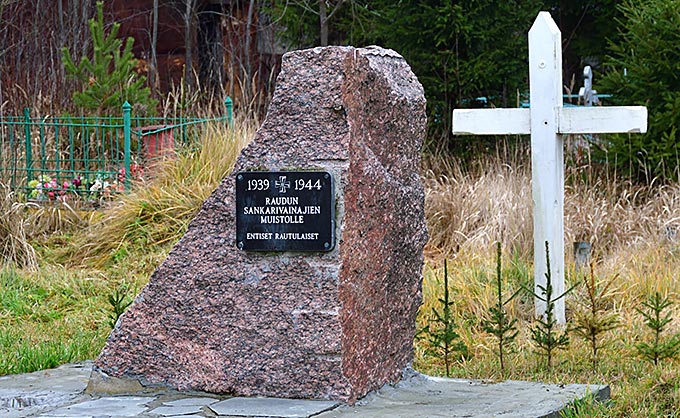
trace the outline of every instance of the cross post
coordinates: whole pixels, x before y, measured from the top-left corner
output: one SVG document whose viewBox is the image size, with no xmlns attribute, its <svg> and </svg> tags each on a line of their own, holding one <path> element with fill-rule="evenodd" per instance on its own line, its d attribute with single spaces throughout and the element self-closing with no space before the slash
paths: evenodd
<svg viewBox="0 0 680 418">
<path fill-rule="evenodd" d="M 565 290 L 564 235 L 564 175 L 563 136 L 570 134 L 601 133 L 647 132 L 647 111 L 645 107 L 636 106 L 614 107 L 562 107 L 562 56 L 560 31 L 548 12 L 540 12 L 529 32 L 529 71 L 530 109 L 457 109 L 453 111 L 453 133 L 468 135 L 500 135 L 531 134 L 533 222 L 534 230 L 534 270 L 535 292 L 540 295 L 539 285 L 545 287 L 547 267 L 545 250 L 545 241 L 549 244 L 551 279 L 554 297 L 561 295 Z M 556 321 L 561 324 L 566 323 L 564 297 L 555 302 L 554 312 Z M 537 298 L 535 302 L 536 316 L 544 316 L 546 309 L 546 303 Z"/>
<path fill-rule="evenodd" d="M 529 32 L 529 65 L 532 186 L 534 237 L 534 264 L 535 294 L 541 294 L 539 285 L 545 286 L 547 267 L 544 243 L 548 242 L 551 255 L 551 274 L 554 298 L 561 295 L 565 290 L 564 279 L 564 175 L 563 138 L 558 133 L 558 112 L 562 107 L 562 56 L 560 31 L 548 13 L 540 13 Z M 565 323 L 565 297 L 555 301 L 555 318 L 558 323 Z M 544 300 L 536 299 L 536 312 L 543 314 L 546 308 Z"/>
</svg>

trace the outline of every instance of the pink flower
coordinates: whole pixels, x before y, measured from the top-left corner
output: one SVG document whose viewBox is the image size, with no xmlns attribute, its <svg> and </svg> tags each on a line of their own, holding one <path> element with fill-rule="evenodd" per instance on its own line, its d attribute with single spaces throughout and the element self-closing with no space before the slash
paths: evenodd
<svg viewBox="0 0 680 418">
<path fill-rule="evenodd" d="M 142 180 L 143 179 L 144 171 L 142 166 L 138 164 L 132 164 L 130 168 L 131 168 L 131 177 L 138 180 Z"/>
</svg>

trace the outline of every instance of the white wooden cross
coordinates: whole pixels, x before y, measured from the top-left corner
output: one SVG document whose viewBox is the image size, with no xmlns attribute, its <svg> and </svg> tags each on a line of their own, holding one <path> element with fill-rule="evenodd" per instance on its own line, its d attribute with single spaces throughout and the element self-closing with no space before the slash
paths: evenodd
<svg viewBox="0 0 680 418">
<path fill-rule="evenodd" d="M 534 276 L 536 293 L 541 294 L 537 285 L 545 286 L 546 261 L 545 242 L 549 242 L 553 298 L 564 292 L 564 227 L 563 223 L 564 183 L 563 134 L 647 132 L 647 108 L 638 106 L 622 107 L 562 107 L 562 56 L 560 31 L 548 12 L 540 12 L 529 32 L 529 63 L 530 109 L 456 109 L 453 113 L 453 134 L 491 135 L 530 134 L 531 138 L 534 241 Z M 555 318 L 560 325 L 566 323 L 564 297 L 555 303 Z M 545 315 L 545 303 L 536 299 L 536 316 Z"/>
</svg>

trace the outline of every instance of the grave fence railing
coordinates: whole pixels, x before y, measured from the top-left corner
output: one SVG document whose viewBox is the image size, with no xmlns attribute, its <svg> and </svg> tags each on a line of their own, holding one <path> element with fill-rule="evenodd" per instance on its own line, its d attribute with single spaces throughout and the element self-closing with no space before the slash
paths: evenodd
<svg viewBox="0 0 680 418">
<path fill-rule="evenodd" d="M 32 117 L 29 108 L 24 109 L 24 116 L 0 116 L 0 182 L 7 184 L 16 193 L 24 194 L 27 200 L 52 201 L 67 196 L 78 195 L 82 197 L 95 198 L 125 191 L 133 181 L 140 180 L 158 160 L 173 156 L 177 147 L 190 146 L 200 140 L 200 125 L 217 122 L 233 125 L 232 101 L 228 97 L 225 101 L 225 112 L 223 116 L 212 118 L 182 117 L 146 117 L 133 115 L 130 104 L 126 102 L 121 107 L 121 116 L 83 116 L 79 117 L 63 116 Z"/>
</svg>

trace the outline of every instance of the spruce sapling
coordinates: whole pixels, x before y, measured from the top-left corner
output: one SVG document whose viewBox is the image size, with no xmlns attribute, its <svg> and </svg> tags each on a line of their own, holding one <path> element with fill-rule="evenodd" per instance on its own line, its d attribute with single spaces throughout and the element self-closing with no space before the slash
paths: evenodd
<svg viewBox="0 0 680 418">
<path fill-rule="evenodd" d="M 501 259 L 501 243 L 497 241 L 496 278 L 496 292 L 497 300 L 495 305 L 489 308 L 490 318 L 482 321 L 482 328 L 487 332 L 493 335 L 497 338 L 497 354 L 499 358 L 501 374 L 504 375 L 505 371 L 504 356 L 508 344 L 513 342 L 518 333 L 515 326 L 517 320 L 509 317 L 505 307 L 519 292 L 518 290 L 511 296 L 507 300 L 503 300 Z"/>
<path fill-rule="evenodd" d="M 586 299 L 581 301 L 582 309 L 576 313 L 574 330 L 575 334 L 588 342 L 591 349 L 593 370 L 597 371 L 597 358 L 598 350 L 605 346 L 602 338 L 603 334 L 619 326 L 618 317 L 616 313 L 606 312 L 606 304 L 610 295 L 610 286 L 618 276 L 610 280 L 602 288 L 599 282 L 595 279 L 593 263 L 590 263 L 590 275 L 584 282 L 586 293 Z"/>
<path fill-rule="evenodd" d="M 657 365 L 660 360 L 674 358 L 680 350 L 680 334 L 675 335 L 666 341 L 662 341 L 661 335 L 666 327 L 672 320 L 672 312 L 663 313 L 673 304 L 667 297 L 662 297 L 658 291 L 646 299 L 642 304 L 645 310 L 635 308 L 645 319 L 645 325 L 653 331 L 653 341 L 650 343 L 643 342 L 636 345 L 638 353 L 641 357 Z"/>
<path fill-rule="evenodd" d="M 540 294 L 530 290 L 534 297 L 546 303 L 546 311 L 544 316 L 537 319 L 535 326 L 531 330 L 531 337 L 538 349 L 538 354 L 546 356 L 548 369 L 551 369 L 552 365 L 553 352 L 558 349 L 565 349 L 570 342 L 566 330 L 560 334 L 557 329 L 557 322 L 554 316 L 554 306 L 555 302 L 566 295 L 573 287 L 569 289 L 557 297 L 553 297 L 553 292 L 549 251 L 549 245 L 546 240 L 545 248 L 547 263 L 546 282 L 545 286 L 539 285 L 537 286 L 540 291 Z"/>
<path fill-rule="evenodd" d="M 111 307 L 111 311 L 109 314 L 109 325 L 114 328 L 119 318 L 132 303 L 132 299 L 128 299 L 128 288 L 126 285 L 122 285 L 117 288 L 115 292 L 108 295 L 108 300 Z"/>
<path fill-rule="evenodd" d="M 444 297 L 437 300 L 441 306 L 441 310 L 437 310 L 436 306 L 432 310 L 434 317 L 429 324 L 425 326 L 421 332 L 427 335 L 427 340 L 432 348 L 427 351 L 436 356 L 442 356 L 444 360 L 446 371 L 446 376 L 450 377 L 451 356 L 455 353 L 460 353 L 460 357 L 466 358 L 468 354 L 467 346 L 461 341 L 459 335 L 455 330 L 456 325 L 451 307 L 453 303 L 450 299 L 447 262 L 444 260 Z"/>
</svg>

